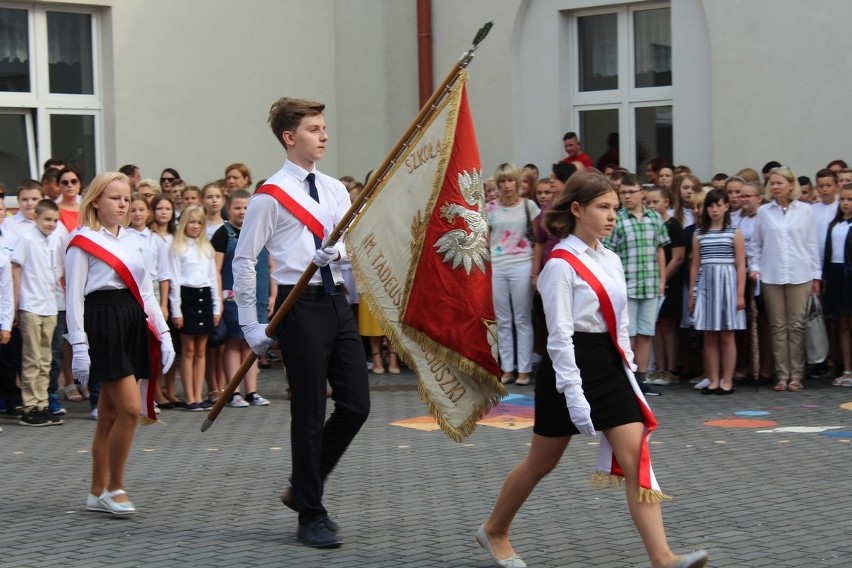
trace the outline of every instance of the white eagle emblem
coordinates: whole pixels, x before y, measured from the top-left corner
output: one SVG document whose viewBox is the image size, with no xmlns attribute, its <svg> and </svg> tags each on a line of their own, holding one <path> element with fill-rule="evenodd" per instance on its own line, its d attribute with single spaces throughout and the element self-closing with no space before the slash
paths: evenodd
<svg viewBox="0 0 852 568">
<path fill-rule="evenodd" d="M 485 206 L 485 198 L 481 174 L 474 169 L 472 173 L 463 170 L 458 176 L 460 191 L 466 203 L 476 208 L 469 209 L 457 203 L 446 202 L 440 209 L 440 216 L 451 223 L 459 216 L 464 220 L 468 230 L 460 229 L 450 229 L 435 242 L 434 246 L 438 254 L 443 254 L 444 262 L 451 263 L 454 269 L 462 265 L 469 276 L 474 264 L 484 273 L 486 269 L 485 263 L 491 258 L 487 240 L 488 228 L 487 221 L 483 213 Z"/>
</svg>

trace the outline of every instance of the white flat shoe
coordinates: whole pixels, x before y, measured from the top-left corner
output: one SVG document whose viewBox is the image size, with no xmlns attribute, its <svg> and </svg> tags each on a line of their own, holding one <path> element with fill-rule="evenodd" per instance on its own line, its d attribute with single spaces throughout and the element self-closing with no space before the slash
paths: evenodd
<svg viewBox="0 0 852 568">
<path fill-rule="evenodd" d="M 476 540 L 489 554 L 495 562 L 498 567 L 503 568 L 526 568 L 527 564 L 517 554 L 505 559 L 499 559 L 495 556 L 484 528 L 484 524 L 479 526 L 476 533 Z"/>
<path fill-rule="evenodd" d="M 709 559 L 709 555 L 707 551 L 703 550 L 699 550 L 688 554 L 681 557 L 679 561 L 670 567 L 673 568 L 701 568 L 705 566 Z"/>
<path fill-rule="evenodd" d="M 114 491 L 102 493 L 99 499 L 109 513 L 120 516 L 134 514 L 136 509 L 132 502 L 128 501 L 124 502 L 118 502 L 114 501 L 114 497 L 127 494 L 122 488 Z"/>
<path fill-rule="evenodd" d="M 95 495 L 90 493 L 86 499 L 86 509 L 90 511 L 101 512 L 110 512 L 106 505 L 101 501 L 99 497 Z"/>
</svg>

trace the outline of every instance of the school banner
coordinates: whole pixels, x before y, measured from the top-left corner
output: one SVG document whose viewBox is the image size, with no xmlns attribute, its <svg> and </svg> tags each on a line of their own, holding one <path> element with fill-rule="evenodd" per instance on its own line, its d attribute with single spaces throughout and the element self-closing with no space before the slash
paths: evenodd
<svg viewBox="0 0 852 568">
<path fill-rule="evenodd" d="M 496 328 L 491 293 L 491 272 L 481 164 L 465 88 L 467 72 L 461 72 L 451 91 L 443 97 L 417 136 L 383 179 L 346 233 L 346 242 L 361 298 L 371 310 L 395 349 L 417 375 L 419 395 L 442 430 L 453 439 L 460 442 L 474 430 L 477 421 L 507 393 L 498 378 Z"/>
</svg>

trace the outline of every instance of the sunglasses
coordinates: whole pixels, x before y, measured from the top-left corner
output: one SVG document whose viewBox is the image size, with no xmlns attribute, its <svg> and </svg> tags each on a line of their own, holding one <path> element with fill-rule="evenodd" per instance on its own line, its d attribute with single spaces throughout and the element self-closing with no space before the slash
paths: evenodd
<svg viewBox="0 0 852 568">
<path fill-rule="evenodd" d="M 172 177 L 161 177 L 160 179 L 160 183 L 162 184 L 167 183 L 172 183 L 178 178 Z"/>
<path fill-rule="evenodd" d="M 81 182 L 77 179 L 71 179 L 73 180 L 64 179 L 66 180 L 61 180 L 60 183 L 61 185 L 66 186 L 78 185 Z"/>
</svg>

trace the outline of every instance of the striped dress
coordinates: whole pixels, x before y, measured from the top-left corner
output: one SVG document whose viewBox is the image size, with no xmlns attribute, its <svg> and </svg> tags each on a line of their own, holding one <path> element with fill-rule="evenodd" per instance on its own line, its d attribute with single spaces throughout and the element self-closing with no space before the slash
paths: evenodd
<svg viewBox="0 0 852 568">
<path fill-rule="evenodd" d="M 746 317 L 745 310 L 737 310 L 737 277 L 734 244 L 735 228 L 730 226 L 721 230 L 710 230 L 703 234 L 699 230 L 695 233 L 700 249 L 700 266 L 696 281 L 694 319 L 695 317 L 695 329 L 710 331 L 741 330 L 746 328 Z"/>
</svg>

